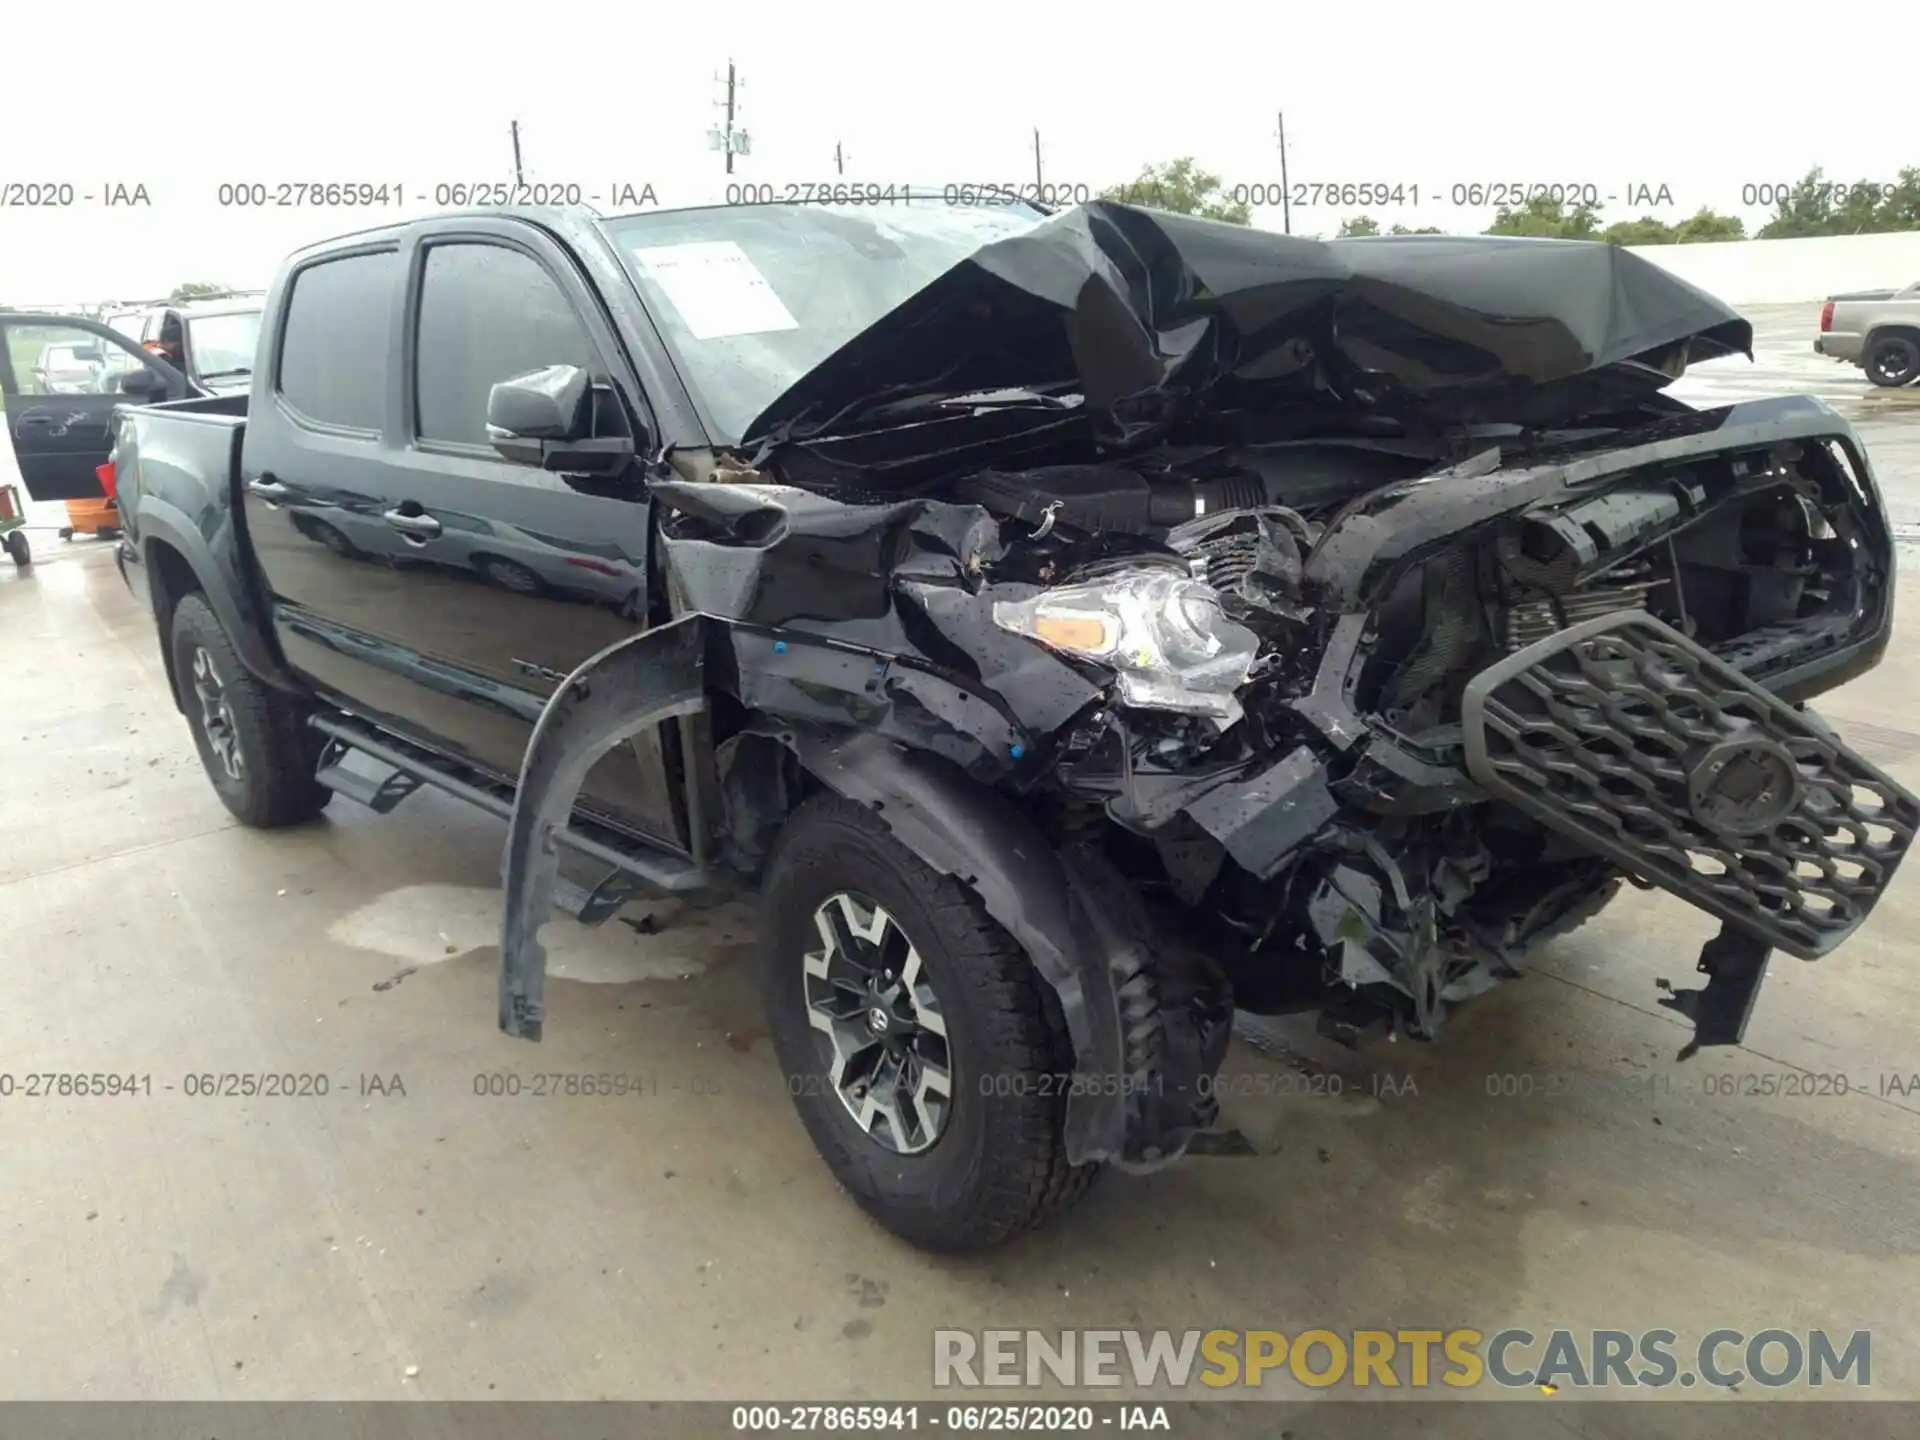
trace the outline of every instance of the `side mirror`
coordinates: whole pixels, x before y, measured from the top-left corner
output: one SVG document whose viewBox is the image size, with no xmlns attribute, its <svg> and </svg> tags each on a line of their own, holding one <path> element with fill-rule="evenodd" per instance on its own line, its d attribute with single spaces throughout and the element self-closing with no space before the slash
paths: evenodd
<svg viewBox="0 0 1920 1440">
<path fill-rule="evenodd" d="M 142 364 L 122 374 L 119 384 L 120 391 L 127 395 L 150 400 L 167 392 L 166 382 L 155 372 Z"/>
<path fill-rule="evenodd" d="M 596 437 L 592 435 L 592 386 L 589 374 L 579 366 L 554 365 L 497 383 L 490 390 L 487 409 L 487 432 L 492 448 L 505 459 L 550 471 L 604 475 L 616 474 L 629 464 L 638 451 L 634 440 L 625 436 Z"/>
<path fill-rule="evenodd" d="M 590 423 L 590 382 L 587 372 L 578 366 L 554 365 L 500 382 L 490 389 L 486 416 L 489 436 L 497 446 L 502 439 L 567 441 L 586 437 Z"/>
</svg>

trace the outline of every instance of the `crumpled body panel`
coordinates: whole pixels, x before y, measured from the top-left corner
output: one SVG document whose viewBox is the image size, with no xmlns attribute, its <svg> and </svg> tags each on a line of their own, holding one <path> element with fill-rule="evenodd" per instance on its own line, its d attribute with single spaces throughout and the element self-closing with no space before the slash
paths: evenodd
<svg viewBox="0 0 1920 1440">
<path fill-rule="evenodd" d="M 1108 410 L 1155 395 L 1260 391 L 1271 404 L 1293 401 L 1439 419 L 1551 417 L 1585 376 L 1631 362 L 1644 369 L 1638 383 L 1655 391 L 1688 362 L 1751 351 L 1751 326 L 1726 304 L 1620 247 L 1584 242 L 1495 237 L 1389 237 L 1320 241 L 1100 201 L 1074 208 L 1027 232 L 988 245 L 919 291 L 798 380 L 747 427 L 746 442 L 808 433 L 808 425 L 882 395 L 1074 386 L 1093 409 Z"/>
</svg>

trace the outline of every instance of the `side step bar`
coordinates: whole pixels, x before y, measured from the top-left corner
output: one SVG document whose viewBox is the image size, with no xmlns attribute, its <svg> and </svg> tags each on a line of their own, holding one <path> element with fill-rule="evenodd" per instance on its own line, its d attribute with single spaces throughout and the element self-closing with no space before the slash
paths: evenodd
<svg viewBox="0 0 1920 1440">
<path fill-rule="evenodd" d="M 454 774 L 443 759 L 396 737 L 333 715 L 315 715 L 308 723 L 327 738 L 314 776 L 317 782 L 384 815 L 425 784 L 434 787 L 505 821 L 511 821 L 514 804 L 513 790 L 472 772 Z M 651 894 L 680 895 L 716 887 L 722 881 L 713 872 L 669 851 L 643 849 L 629 842 L 596 838 L 571 825 L 554 833 L 557 844 L 610 867 L 605 877 L 592 888 L 556 878 L 554 905 L 587 925 L 600 924 L 630 900 Z"/>
</svg>

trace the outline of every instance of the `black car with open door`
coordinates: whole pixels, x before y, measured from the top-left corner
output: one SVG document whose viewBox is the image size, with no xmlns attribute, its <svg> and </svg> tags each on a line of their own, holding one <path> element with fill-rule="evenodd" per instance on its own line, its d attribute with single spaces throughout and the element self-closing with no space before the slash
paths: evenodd
<svg viewBox="0 0 1920 1440">
<path fill-rule="evenodd" d="M 4 396 L 7 437 L 29 497 L 36 502 L 114 501 L 111 482 L 99 472 L 113 444 L 113 415 L 117 407 L 183 399 L 203 393 L 173 366 L 106 324 L 77 316 L 0 310 L 0 396 Z"/>
</svg>

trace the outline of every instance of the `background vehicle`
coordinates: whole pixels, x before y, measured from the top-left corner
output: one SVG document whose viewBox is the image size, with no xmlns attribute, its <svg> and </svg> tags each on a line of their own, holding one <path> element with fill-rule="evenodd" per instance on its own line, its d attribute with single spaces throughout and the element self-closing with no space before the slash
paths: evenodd
<svg viewBox="0 0 1920 1440">
<path fill-rule="evenodd" d="M 3 416 L 22 477 L 33 501 L 75 501 L 81 517 L 74 528 L 88 528 L 90 517 L 106 517 L 109 497 L 96 471 L 111 447 L 113 411 L 120 405 L 184 399 L 204 394 L 161 358 L 141 349 L 125 336 L 95 322 L 63 315 L 4 312 L 4 344 L 0 344 L 0 389 L 9 399 Z M 89 384 L 69 390 L 51 388 L 50 374 L 61 373 L 62 360 L 54 361 L 51 373 L 44 357 L 50 352 L 100 357 L 85 359 Z"/>
<path fill-rule="evenodd" d="M 162 356 L 183 372 L 205 394 L 238 394 L 249 389 L 252 362 L 258 339 L 263 292 L 229 292 L 151 306 L 140 312 L 138 340 L 149 350 Z M 129 318 L 124 314 L 109 317 L 109 326 L 125 334 Z"/>
<path fill-rule="evenodd" d="M 1920 379 L 1920 281 L 1899 290 L 1863 291 L 1829 297 L 1822 306 L 1819 335 L 1814 346 L 1816 352 L 1863 368 L 1872 384 L 1893 389 Z"/>
<path fill-rule="evenodd" d="M 143 340 L 149 307 L 132 309 L 108 309 L 102 318 L 108 327 L 137 344 Z"/>
<path fill-rule="evenodd" d="M 1451 237 L 1312 242 L 1125 206 L 730 206 L 619 217 L 507 210 L 437 215 L 312 246 L 289 258 L 268 297 L 252 393 L 123 412 L 112 456 L 127 530 L 117 560 L 158 621 L 167 672 L 216 792 L 249 825 L 302 823 L 341 792 L 383 811 L 430 784 L 509 820 L 499 1022 L 509 1036 L 541 1038 L 546 905 L 602 920 L 633 894 L 761 887 L 768 1024 L 801 1119 L 836 1176 L 884 1225 L 925 1246 L 977 1248 L 1039 1223 L 1083 1193 L 1101 1164 L 1155 1169 L 1208 1129 L 1233 1009 L 1318 1012 L 1329 1034 L 1438 1036 L 1452 1007 L 1518 970 L 1529 947 L 1595 913 L 1631 875 L 1721 920 L 1699 961 L 1708 984 L 1662 1000 L 1694 1021 L 1693 1047 L 1738 1042 L 1773 948 L 1814 959 L 1863 923 L 1920 827 L 1920 803 L 1802 706 L 1880 659 L 1891 631 L 1893 542 L 1865 450 L 1834 410 L 1801 396 L 1695 412 L 1662 392 L 1688 361 L 1750 350 L 1746 321 L 1653 265 L 1608 245 Z M 472 584 L 476 553 L 501 539 L 562 558 L 530 584 Z M 563 853 L 600 877 L 560 876 Z"/>
<path fill-rule="evenodd" d="M 101 378 L 106 368 L 106 347 L 99 344 L 62 343 L 48 345 L 42 349 L 34 371 L 42 395 L 100 393 Z"/>
</svg>

